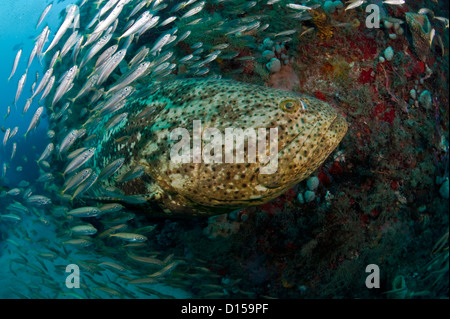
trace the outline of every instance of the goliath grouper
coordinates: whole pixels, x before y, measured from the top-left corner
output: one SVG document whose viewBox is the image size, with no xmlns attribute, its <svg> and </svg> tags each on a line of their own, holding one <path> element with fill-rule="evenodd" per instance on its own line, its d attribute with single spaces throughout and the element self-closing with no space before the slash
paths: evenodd
<svg viewBox="0 0 450 319">
<path fill-rule="evenodd" d="M 115 161 L 122 164 L 113 177 L 98 180 L 95 193 L 96 199 L 147 202 L 156 202 L 166 216 L 214 215 L 267 202 L 283 193 L 307 177 L 319 167 L 340 142 L 347 130 L 347 124 L 343 116 L 328 104 L 315 98 L 291 92 L 228 80 L 212 79 L 184 79 L 168 81 L 160 85 L 155 92 L 130 98 L 124 109 L 129 116 L 111 130 L 100 130 L 108 119 L 88 129 L 99 137 L 94 158 L 94 166 L 98 172 Z M 177 128 L 183 128 L 190 132 L 191 141 L 188 146 L 193 147 L 193 121 L 201 121 L 201 129 L 215 128 L 224 133 L 226 128 L 258 129 L 265 128 L 269 137 L 270 128 L 278 128 L 278 167 L 274 173 L 262 174 L 262 169 L 269 162 L 219 163 L 193 162 L 181 163 L 171 160 L 171 150 L 181 139 L 171 139 L 171 132 Z M 266 142 L 266 155 L 269 153 L 270 142 Z M 202 148 L 211 141 L 202 139 Z M 245 148 L 245 160 L 249 150 L 248 144 Z M 155 211 L 149 208 L 150 213 Z"/>
</svg>

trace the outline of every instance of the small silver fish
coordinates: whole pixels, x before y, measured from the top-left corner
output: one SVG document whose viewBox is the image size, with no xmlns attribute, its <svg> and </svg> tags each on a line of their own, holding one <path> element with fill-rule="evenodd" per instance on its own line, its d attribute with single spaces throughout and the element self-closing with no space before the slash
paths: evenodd
<svg viewBox="0 0 450 319">
<path fill-rule="evenodd" d="M 55 47 L 59 41 L 63 36 L 69 27 L 72 23 L 79 9 L 77 5 L 72 4 L 68 6 L 66 10 L 67 12 L 65 19 L 61 25 L 51 43 L 47 49 L 43 54 L 44 55 L 49 51 Z"/>
<path fill-rule="evenodd" d="M 54 149 L 54 145 L 53 143 L 49 143 L 44 150 L 40 157 L 37 161 L 38 163 L 45 160 L 50 156 Z"/>
<path fill-rule="evenodd" d="M 23 110 L 23 114 L 25 114 L 28 110 L 31 105 L 32 101 L 32 98 L 29 98 L 24 106 Z"/>
<path fill-rule="evenodd" d="M 102 67 L 107 60 L 117 51 L 118 45 L 113 45 L 104 51 L 98 58 L 95 64 L 95 69 L 98 69 Z"/>
<path fill-rule="evenodd" d="M 40 175 L 36 181 L 42 183 L 44 183 L 54 180 L 54 177 L 52 173 L 47 173 Z"/>
<path fill-rule="evenodd" d="M 143 235 L 139 234 L 131 233 L 118 233 L 114 234 L 111 234 L 110 237 L 116 237 L 125 241 L 132 242 L 143 242 L 147 241 L 147 237 Z"/>
<path fill-rule="evenodd" d="M 206 75 L 209 71 L 210 69 L 207 67 L 205 67 L 200 69 L 194 73 L 195 75 L 200 76 Z"/>
<path fill-rule="evenodd" d="M 83 58 L 81 63 L 80 64 L 80 69 L 84 67 L 89 61 L 96 54 L 108 43 L 112 36 L 112 32 L 100 38 L 96 44 L 92 46 L 92 47 L 86 54 Z"/>
<path fill-rule="evenodd" d="M 427 8 L 421 8 L 418 12 L 419 14 L 423 14 L 425 15 L 429 14 L 433 16 L 434 16 L 434 12 L 431 9 Z"/>
<path fill-rule="evenodd" d="M 222 43 L 224 44 L 219 44 L 212 47 L 211 49 L 214 50 L 223 50 L 229 47 L 229 44 L 227 43 Z"/>
<path fill-rule="evenodd" d="M 44 19 L 48 13 L 51 9 L 53 5 L 53 3 L 50 3 L 44 10 L 41 14 L 41 15 L 37 23 L 35 28 L 37 29 Z"/>
<path fill-rule="evenodd" d="M 123 114 L 119 114 L 109 120 L 105 125 L 105 130 L 109 130 L 123 121 L 127 119 L 128 113 L 121 113 Z"/>
<path fill-rule="evenodd" d="M 158 59 L 152 61 L 151 66 L 154 67 L 156 65 L 158 65 L 170 59 L 172 56 L 174 52 L 172 51 L 168 51 L 163 54 L 162 52 Z"/>
<path fill-rule="evenodd" d="M 63 176 L 77 169 L 88 161 L 95 153 L 95 148 L 89 148 L 73 159 L 67 166 L 64 172 L 63 171 Z"/>
<path fill-rule="evenodd" d="M 86 147 L 82 147 L 78 149 L 73 151 L 69 154 L 67 155 L 67 159 L 73 159 L 79 155 L 86 150 L 88 149 Z"/>
<path fill-rule="evenodd" d="M 31 205 L 36 207 L 40 207 L 51 204 L 52 203 L 51 199 L 45 196 L 41 195 L 32 195 L 27 198 L 27 203 Z"/>
<path fill-rule="evenodd" d="M 98 216 L 100 212 L 101 212 L 99 208 L 90 206 L 85 206 L 87 207 L 82 207 L 74 209 L 68 212 L 67 214 L 72 216 L 81 217 L 93 217 Z"/>
<path fill-rule="evenodd" d="M 20 96 L 24 86 L 27 76 L 27 72 L 25 72 L 20 79 L 18 83 L 18 85 L 15 98 L 15 104 L 17 104 L 17 102 Z"/>
<path fill-rule="evenodd" d="M 3 220 L 11 222 L 19 222 L 23 219 L 19 216 L 14 214 L 1 214 L 0 216 L 0 220 Z"/>
<path fill-rule="evenodd" d="M 3 179 L 6 175 L 7 170 L 8 166 L 7 163 L 3 163 L 2 168 L 2 174 L 1 176 Z"/>
<path fill-rule="evenodd" d="M 40 93 L 44 88 L 48 82 L 53 73 L 53 68 L 51 68 L 47 70 L 41 80 L 41 81 L 37 87 L 31 98 L 32 99 Z"/>
<path fill-rule="evenodd" d="M 166 33 L 158 39 L 150 51 L 151 54 L 156 55 L 156 53 L 161 51 L 162 47 L 167 43 L 171 36 L 171 34 L 170 33 Z"/>
<path fill-rule="evenodd" d="M 188 2 L 186 1 L 182 2 L 181 2 L 173 7 L 172 8 L 170 11 L 172 13 L 176 12 L 186 7 Z"/>
<path fill-rule="evenodd" d="M 5 116 L 4 115 L 5 120 L 10 114 L 11 108 L 9 105 L 7 108 L 7 112 Z"/>
<path fill-rule="evenodd" d="M 158 22 L 160 18 L 159 16 L 154 16 L 144 25 L 142 27 L 137 33 L 137 38 L 138 38 L 144 33 L 155 26 Z"/>
<path fill-rule="evenodd" d="M 86 180 L 92 173 L 92 169 L 88 168 L 81 171 L 77 173 L 67 180 L 64 185 L 65 188 L 63 189 L 61 193 L 63 194 L 67 191 L 73 188 L 78 186 Z"/>
<path fill-rule="evenodd" d="M 7 206 L 6 209 L 8 211 L 16 212 L 20 214 L 28 214 L 29 212 L 29 211 L 25 206 L 18 202 L 15 202 Z M 23 187 L 27 187 L 19 185 L 17 186 Z M 25 182 L 26 184 L 26 181 L 21 181 L 21 182 Z M 22 185 L 25 184 L 23 183 L 22 183 Z"/>
<path fill-rule="evenodd" d="M 139 78 L 144 75 L 148 68 L 149 68 L 150 62 L 143 62 L 140 64 L 132 71 L 126 76 L 122 79 L 118 81 L 120 83 L 118 83 L 111 88 L 106 92 L 106 95 L 108 95 L 112 92 L 123 88 L 135 81 Z"/>
<path fill-rule="evenodd" d="M 17 53 L 14 61 L 12 70 L 10 75 L 8 79 L 8 81 L 10 80 L 15 73 L 18 64 L 22 53 L 22 49 L 20 49 Z"/>
<path fill-rule="evenodd" d="M 119 64 L 124 58 L 126 54 L 127 49 L 124 49 L 120 50 L 116 53 L 107 61 L 105 63 L 99 71 L 98 69 L 99 78 L 96 85 L 100 85 L 105 82 L 111 73 L 116 69 Z"/>
<path fill-rule="evenodd" d="M 191 54 L 188 55 L 182 58 L 177 62 L 182 63 L 183 63 L 188 61 L 192 59 L 194 56 Z"/>
<path fill-rule="evenodd" d="M 113 7 L 115 6 L 118 1 L 119 0 L 110 0 L 100 9 L 98 18 L 100 18 Z"/>
<path fill-rule="evenodd" d="M 183 15 L 180 18 L 180 20 L 190 17 L 200 12 L 203 8 L 205 4 L 205 1 L 202 1 L 196 6 L 188 11 Z"/>
<path fill-rule="evenodd" d="M 436 32 L 434 28 L 433 28 L 430 33 L 430 37 L 429 42 L 431 48 L 431 46 Z"/>
<path fill-rule="evenodd" d="M 449 19 L 444 17 L 436 17 L 434 18 L 444 23 L 445 28 L 449 28 Z"/>
<path fill-rule="evenodd" d="M 286 7 L 296 10 L 312 10 L 312 8 L 307 6 L 297 4 L 293 3 L 290 3 L 286 5 Z"/>
<path fill-rule="evenodd" d="M 89 35 L 89 36 L 86 42 L 83 46 L 83 48 L 86 47 L 91 44 L 97 41 L 102 36 L 103 32 L 98 32 L 100 33 L 96 33 Z M 109 32 L 112 30 L 112 27 L 110 27 L 106 30 L 108 31 L 105 31 L 104 36 L 111 34 L 113 32 Z"/>
<path fill-rule="evenodd" d="M 100 207 L 100 209 L 102 213 L 103 214 L 107 213 L 116 212 L 120 211 L 124 209 L 124 206 L 118 203 L 108 203 L 110 204 L 105 204 Z"/>
<path fill-rule="evenodd" d="M 125 4 L 129 2 L 131 0 L 120 0 L 120 1 L 105 20 L 102 21 L 98 24 L 93 33 L 97 33 L 105 30 L 117 19 L 121 12 Z"/>
<path fill-rule="evenodd" d="M 406 2 L 403 0 L 386 0 L 384 1 L 383 2 L 383 3 L 393 5 L 402 5 Z"/>
<path fill-rule="evenodd" d="M 67 71 L 67 72 L 58 88 L 56 90 L 54 98 L 52 102 L 52 106 L 54 106 L 62 97 L 65 94 L 71 89 L 72 83 L 78 71 L 78 66 L 76 65 Z"/>
<path fill-rule="evenodd" d="M 73 49 L 72 56 L 72 60 L 75 65 L 77 60 L 78 55 L 81 50 L 82 44 L 84 40 L 84 36 L 82 35 L 80 36 L 79 36 L 77 41 Z"/>
<path fill-rule="evenodd" d="M 15 156 L 17 147 L 17 143 L 15 142 L 14 141 L 12 148 L 11 157 L 10 155 L 10 160 L 13 160 L 14 156 Z"/>
<path fill-rule="evenodd" d="M 66 136 L 62 141 L 60 145 L 58 153 L 61 154 L 71 147 L 70 146 L 74 143 L 78 136 L 78 130 L 74 129 L 72 129 Z"/>
<path fill-rule="evenodd" d="M 191 45 L 191 49 L 198 49 L 203 46 L 203 42 L 196 42 L 198 43 L 193 43 L 195 44 Z"/>
<path fill-rule="evenodd" d="M 93 235 L 97 233 L 97 229 L 92 225 L 90 224 L 86 224 L 88 225 L 81 225 L 75 226 L 70 229 L 72 232 L 73 233 L 79 235 Z"/>
<path fill-rule="evenodd" d="M 154 76 L 158 74 L 160 72 L 166 69 L 170 66 L 170 62 L 165 62 L 159 65 L 153 70 L 152 75 Z"/>
<path fill-rule="evenodd" d="M 133 25 L 117 39 L 119 40 L 125 37 L 127 37 L 139 31 L 143 26 L 149 22 L 153 15 L 149 12 L 151 11 L 145 11 Z"/>
<path fill-rule="evenodd" d="M 100 180 L 105 179 L 111 176 L 120 169 L 120 168 L 123 164 L 125 160 L 126 159 L 122 157 L 115 160 L 102 169 L 98 176 L 98 180 Z"/>
<path fill-rule="evenodd" d="M 192 31 L 188 30 L 180 36 L 178 37 L 177 42 L 178 43 L 182 41 L 183 41 L 190 36 L 191 32 Z"/>
<path fill-rule="evenodd" d="M 123 46 L 123 50 L 124 49 L 128 50 L 132 43 L 133 43 L 135 36 L 135 34 L 131 34 L 131 35 L 127 37 L 125 42 Z"/>
<path fill-rule="evenodd" d="M 22 191 L 18 188 L 13 188 L 6 192 L 7 195 L 16 196 L 20 194 L 21 192 Z"/>
<path fill-rule="evenodd" d="M 71 34 L 71 35 L 67 40 L 61 50 L 60 54 L 61 60 L 68 52 L 76 43 L 79 40 L 78 35 L 78 31 L 76 31 Z"/>
<path fill-rule="evenodd" d="M 288 30 L 280 32 L 274 35 L 276 36 L 273 37 L 278 37 L 291 35 L 299 31 L 297 30 L 293 29 L 295 30 Z"/>
<path fill-rule="evenodd" d="M 72 99 L 68 99 L 72 102 L 74 102 L 79 98 L 83 96 L 88 93 L 88 92 L 94 88 L 98 80 L 99 75 L 97 74 L 92 75 L 85 84 L 80 90 L 77 95 Z"/>
<path fill-rule="evenodd" d="M 79 195 L 87 191 L 88 190 L 96 183 L 97 179 L 97 175 L 96 173 L 92 173 L 84 182 L 79 185 L 72 196 L 72 200 Z"/>
<path fill-rule="evenodd" d="M 141 47 L 134 57 L 130 60 L 129 65 L 130 68 L 139 63 L 148 55 L 149 51 L 149 50 L 146 46 L 142 46 L 144 47 Z"/>
<path fill-rule="evenodd" d="M 64 245 L 71 245 L 81 247 L 87 247 L 93 244 L 92 243 L 92 242 L 86 239 L 78 238 L 76 239 L 71 239 L 63 242 Z M 71 294 L 75 295 L 78 298 L 82 298 L 82 297 L 74 293 Z M 65 294 L 68 295 L 68 293 Z"/>
<path fill-rule="evenodd" d="M 37 46 L 36 55 L 39 56 L 41 55 L 42 51 L 43 48 L 48 39 L 48 37 L 50 33 L 49 27 L 47 26 L 46 26 L 41 33 L 38 38 L 37 42 Z"/>
<path fill-rule="evenodd" d="M 58 50 L 53 56 L 51 61 L 49 65 L 49 68 L 53 68 L 55 64 L 59 57 L 60 51 Z"/>
<path fill-rule="evenodd" d="M 8 140 L 10 133 L 10 128 L 7 128 L 4 134 L 3 142 L 3 146 L 6 146 L 6 144 Z"/>
<path fill-rule="evenodd" d="M 139 12 L 142 8 L 148 4 L 150 2 L 147 0 L 143 0 L 140 2 L 135 6 L 134 6 L 133 10 L 129 15 L 127 19 L 129 19 Z"/>
<path fill-rule="evenodd" d="M 11 132 L 9 138 L 10 139 L 14 137 L 18 131 L 18 128 L 20 127 L 16 126 L 15 126 Z"/>
<path fill-rule="evenodd" d="M 50 92 L 53 87 L 53 86 L 55 82 L 55 78 L 54 74 L 49 80 L 39 101 L 40 102 L 47 97 L 47 96 Z"/>
<path fill-rule="evenodd" d="M 144 174 L 144 167 L 140 165 L 137 165 L 133 167 L 124 174 L 117 178 L 116 181 L 121 183 L 132 180 L 141 176 Z"/>
<path fill-rule="evenodd" d="M 362 5 L 367 1 L 365 0 L 357 0 L 359 1 L 354 1 L 348 5 L 345 9 L 345 11 L 356 8 Z"/>
<path fill-rule="evenodd" d="M 30 66 L 33 60 L 36 55 L 36 54 L 38 47 L 38 42 L 36 42 L 35 46 L 33 48 L 31 53 L 29 57 L 27 68 L 27 70 Z"/>
<path fill-rule="evenodd" d="M 103 96 L 105 92 L 103 88 L 96 90 L 91 98 L 89 103 L 92 104 L 96 103 L 102 96 L 103 98 Z"/>
<path fill-rule="evenodd" d="M 33 116 L 33 117 L 27 130 L 25 134 L 24 133 L 25 138 L 29 132 L 33 129 L 35 128 L 39 121 L 41 115 L 43 111 L 43 107 L 42 106 L 38 108 Z"/>
<path fill-rule="evenodd" d="M 162 27 L 160 26 L 165 26 L 171 23 L 177 19 L 177 17 L 176 16 L 172 16 L 168 18 L 161 22 L 159 26 Z"/>
</svg>

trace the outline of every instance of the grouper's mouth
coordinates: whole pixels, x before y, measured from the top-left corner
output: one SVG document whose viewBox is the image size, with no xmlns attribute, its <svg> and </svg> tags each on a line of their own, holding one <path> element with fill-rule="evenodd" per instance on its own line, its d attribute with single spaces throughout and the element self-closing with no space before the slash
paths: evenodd
<svg viewBox="0 0 450 319">
<path fill-rule="evenodd" d="M 279 150 L 277 159 L 278 161 L 278 168 L 274 174 L 259 174 L 258 181 L 267 188 L 278 188 L 287 189 L 293 186 L 305 178 L 322 164 L 339 143 L 347 131 L 347 123 L 344 117 L 340 113 L 336 112 L 334 118 L 326 129 L 322 126 L 315 125 L 309 134 L 299 132 L 292 140 L 287 143 Z M 315 165 L 310 165 L 312 161 Z M 315 141 L 311 141 L 314 137 Z M 308 170 L 304 169 L 308 166 Z"/>
</svg>

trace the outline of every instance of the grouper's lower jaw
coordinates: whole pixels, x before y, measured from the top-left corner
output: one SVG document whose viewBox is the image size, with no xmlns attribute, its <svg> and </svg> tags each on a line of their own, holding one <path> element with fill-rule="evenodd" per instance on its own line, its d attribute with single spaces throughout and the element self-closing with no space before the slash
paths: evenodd
<svg viewBox="0 0 450 319">
<path fill-rule="evenodd" d="M 339 113 L 338 112 L 336 117 L 329 127 L 328 132 L 324 137 L 324 141 L 328 141 L 328 146 L 329 150 L 328 153 L 324 159 L 325 160 L 328 156 L 338 145 L 346 134 L 348 128 L 348 124 L 344 117 L 344 116 Z"/>
</svg>

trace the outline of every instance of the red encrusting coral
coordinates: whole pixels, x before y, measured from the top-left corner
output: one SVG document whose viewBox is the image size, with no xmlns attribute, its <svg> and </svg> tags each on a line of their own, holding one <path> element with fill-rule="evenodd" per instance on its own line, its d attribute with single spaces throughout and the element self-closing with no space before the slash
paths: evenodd
<svg viewBox="0 0 450 319">
<path fill-rule="evenodd" d="M 394 30 L 372 30 L 362 27 L 332 28 L 332 36 L 324 40 L 312 34 L 300 38 L 292 48 L 293 56 L 288 64 L 282 66 L 281 71 L 270 75 L 267 85 L 310 95 L 335 106 L 343 112 L 349 124 L 348 132 L 337 149 L 313 175 L 319 179 L 320 186 L 314 190 L 315 199 L 301 204 L 296 194 L 304 194 L 308 190 L 305 181 L 268 203 L 244 210 L 248 220 L 243 222 L 236 237 L 245 244 L 238 259 L 241 263 L 249 286 L 258 285 L 260 294 L 299 298 L 299 290 L 305 291 L 302 296 L 355 296 L 355 288 L 360 296 L 368 296 L 367 292 L 357 289 L 351 275 L 363 267 L 368 259 L 375 260 L 389 271 L 398 271 L 392 264 L 406 263 L 419 264 L 418 253 L 408 255 L 408 261 L 392 242 L 401 242 L 406 246 L 414 237 L 414 245 L 420 245 L 421 249 L 432 246 L 432 240 L 420 235 L 432 224 L 424 213 L 418 214 L 419 208 L 436 212 L 433 222 L 439 229 L 445 206 L 438 194 L 438 188 L 435 183 L 436 171 L 444 172 L 447 155 L 441 144 L 441 137 L 448 127 L 448 109 L 443 106 L 448 104 L 448 56 L 430 56 L 426 63 L 420 60 L 410 48 L 408 37 L 399 35 L 395 40 L 388 37 Z M 438 108 L 426 109 L 417 102 L 418 96 L 425 90 L 431 91 L 433 98 L 439 98 Z M 357 10 L 333 15 L 340 22 L 363 21 L 364 15 Z M 379 59 L 390 45 L 394 51 L 393 60 Z M 405 5 L 402 9 L 395 8 L 389 13 L 400 19 L 409 6 Z M 411 89 L 416 89 L 416 102 L 411 96 Z M 407 35 L 407 25 L 401 25 Z"/>
</svg>

